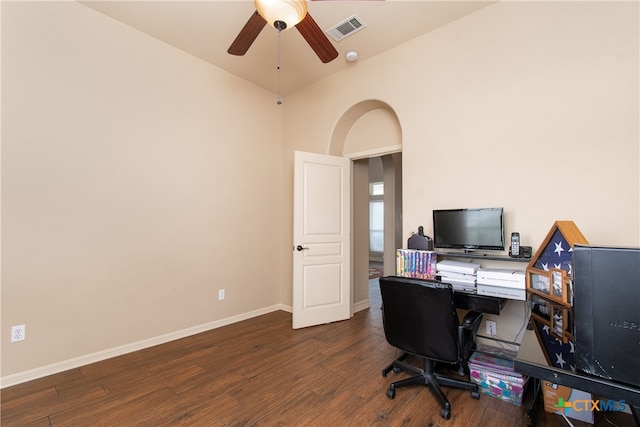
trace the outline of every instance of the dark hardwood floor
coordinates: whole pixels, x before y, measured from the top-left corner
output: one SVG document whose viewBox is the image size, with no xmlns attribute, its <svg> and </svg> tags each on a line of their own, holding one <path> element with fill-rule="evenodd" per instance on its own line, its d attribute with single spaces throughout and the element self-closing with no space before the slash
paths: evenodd
<svg viewBox="0 0 640 427">
<path fill-rule="evenodd" d="M 385 379 L 380 372 L 397 354 L 386 342 L 382 329 L 379 294 L 374 287 L 371 309 L 360 312 L 348 321 L 292 331 L 290 314 L 280 311 L 165 344 L 4 389 L 1 393 L 1 426 L 151 426 L 174 425 L 201 426 L 526 426 L 524 415 L 530 396 L 521 408 L 485 395 L 474 401 L 466 391 L 444 389 L 452 404 L 452 418 L 447 421 L 440 418 L 438 405 L 425 387 L 400 388 L 394 400 L 387 399 L 385 392 L 390 382 L 405 374 L 391 374 Z M 545 414 L 541 408 L 538 413 L 538 426 L 567 426 L 560 415 Z M 573 422 L 577 427 L 588 424 Z"/>
</svg>

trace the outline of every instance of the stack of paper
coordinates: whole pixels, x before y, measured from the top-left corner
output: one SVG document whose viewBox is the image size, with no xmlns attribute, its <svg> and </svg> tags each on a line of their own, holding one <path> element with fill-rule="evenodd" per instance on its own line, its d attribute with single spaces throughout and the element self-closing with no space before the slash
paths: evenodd
<svg viewBox="0 0 640 427">
<path fill-rule="evenodd" d="M 452 284 L 454 290 L 472 293 L 476 293 L 476 273 L 480 265 L 473 263 L 448 260 L 444 260 L 437 263 L 437 273 L 441 281 L 443 282 Z"/>
</svg>

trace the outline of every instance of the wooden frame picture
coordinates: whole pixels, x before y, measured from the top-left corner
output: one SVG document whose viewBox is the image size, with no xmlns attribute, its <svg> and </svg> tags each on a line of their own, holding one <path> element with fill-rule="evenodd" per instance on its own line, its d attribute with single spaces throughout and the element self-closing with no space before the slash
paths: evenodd
<svg viewBox="0 0 640 427">
<path fill-rule="evenodd" d="M 551 294 L 550 290 L 551 288 L 551 277 L 550 272 L 536 269 L 534 268 L 527 268 L 526 273 L 527 290 L 544 297 L 549 298 Z"/>
<path fill-rule="evenodd" d="M 547 326 L 551 327 L 551 303 L 546 299 L 538 296 L 534 294 L 529 294 L 529 300 L 531 304 L 531 315 L 539 321 Z"/>
<path fill-rule="evenodd" d="M 572 299 L 569 283 L 569 279 L 566 271 L 561 269 L 555 268 L 550 268 L 551 278 L 551 294 L 553 299 L 557 298 L 560 303 L 570 308 Z"/>
<path fill-rule="evenodd" d="M 573 221 L 555 221 L 553 225 L 531 259 L 526 270 L 526 288 L 531 309 L 531 318 L 536 330 L 536 334 L 549 364 L 553 366 L 548 353 L 549 350 L 545 347 L 548 338 L 556 339 L 564 344 L 573 340 L 573 313 L 571 308 L 573 301 L 572 264 L 573 247 L 577 244 L 588 245 L 587 241 Z"/>
<path fill-rule="evenodd" d="M 551 309 L 552 313 L 551 320 L 552 323 L 551 328 L 551 334 L 566 343 L 573 338 L 572 329 L 572 321 L 570 317 L 570 311 L 564 306 L 552 305 Z"/>
<path fill-rule="evenodd" d="M 552 268 L 547 271 L 529 267 L 526 272 L 527 291 L 539 295 L 556 303 L 569 307 L 571 304 L 571 299 L 569 289 L 567 271 L 560 269 Z"/>
<path fill-rule="evenodd" d="M 554 305 L 552 308 L 552 314 L 551 318 L 552 322 L 551 333 L 555 336 L 561 339 L 564 339 L 565 326 L 566 314 L 566 309 L 559 306 Z"/>
<path fill-rule="evenodd" d="M 550 334 L 565 343 L 572 339 L 572 322 L 570 316 L 570 311 L 567 307 L 553 303 L 546 298 L 530 293 L 528 298 L 531 308 L 531 317 L 548 328 Z"/>
</svg>

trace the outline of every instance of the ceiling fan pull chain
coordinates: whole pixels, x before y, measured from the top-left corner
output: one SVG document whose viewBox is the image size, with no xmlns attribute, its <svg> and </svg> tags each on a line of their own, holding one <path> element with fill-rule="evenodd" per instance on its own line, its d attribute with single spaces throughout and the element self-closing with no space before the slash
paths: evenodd
<svg viewBox="0 0 640 427">
<path fill-rule="evenodd" d="M 278 98 L 277 105 L 281 105 L 282 104 L 281 93 L 281 68 L 280 64 L 281 52 L 281 36 L 282 30 L 278 28 L 277 54 L 277 61 L 278 83 Z"/>
</svg>

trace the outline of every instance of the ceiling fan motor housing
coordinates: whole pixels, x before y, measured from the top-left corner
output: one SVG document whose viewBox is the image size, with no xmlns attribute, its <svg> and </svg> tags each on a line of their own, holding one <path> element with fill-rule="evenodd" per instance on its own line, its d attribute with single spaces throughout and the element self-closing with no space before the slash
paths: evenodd
<svg viewBox="0 0 640 427">
<path fill-rule="evenodd" d="M 323 63 L 327 63 L 333 60 L 338 56 L 338 52 L 328 39 L 326 35 L 307 11 L 307 4 L 305 0 L 254 0 L 257 11 L 253 13 L 232 43 L 228 50 L 229 54 L 240 56 L 244 55 L 267 23 L 273 23 L 274 27 L 280 31 L 295 26 L 300 33 Z M 269 16 L 263 9 L 264 5 L 273 13 L 273 9 L 288 12 Z M 296 16 L 291 18 L 292 10 Z"/>
<path fill-rule="evenodd" d="M 306 0 L 254 0 L 254 4 L 257 10 L 262 17 L 280 31 L 294 26 L 304 19 L 308 9 Z M 284 28 L 280 28 L 280 22 L 284 22 Z"/>
</svg>

